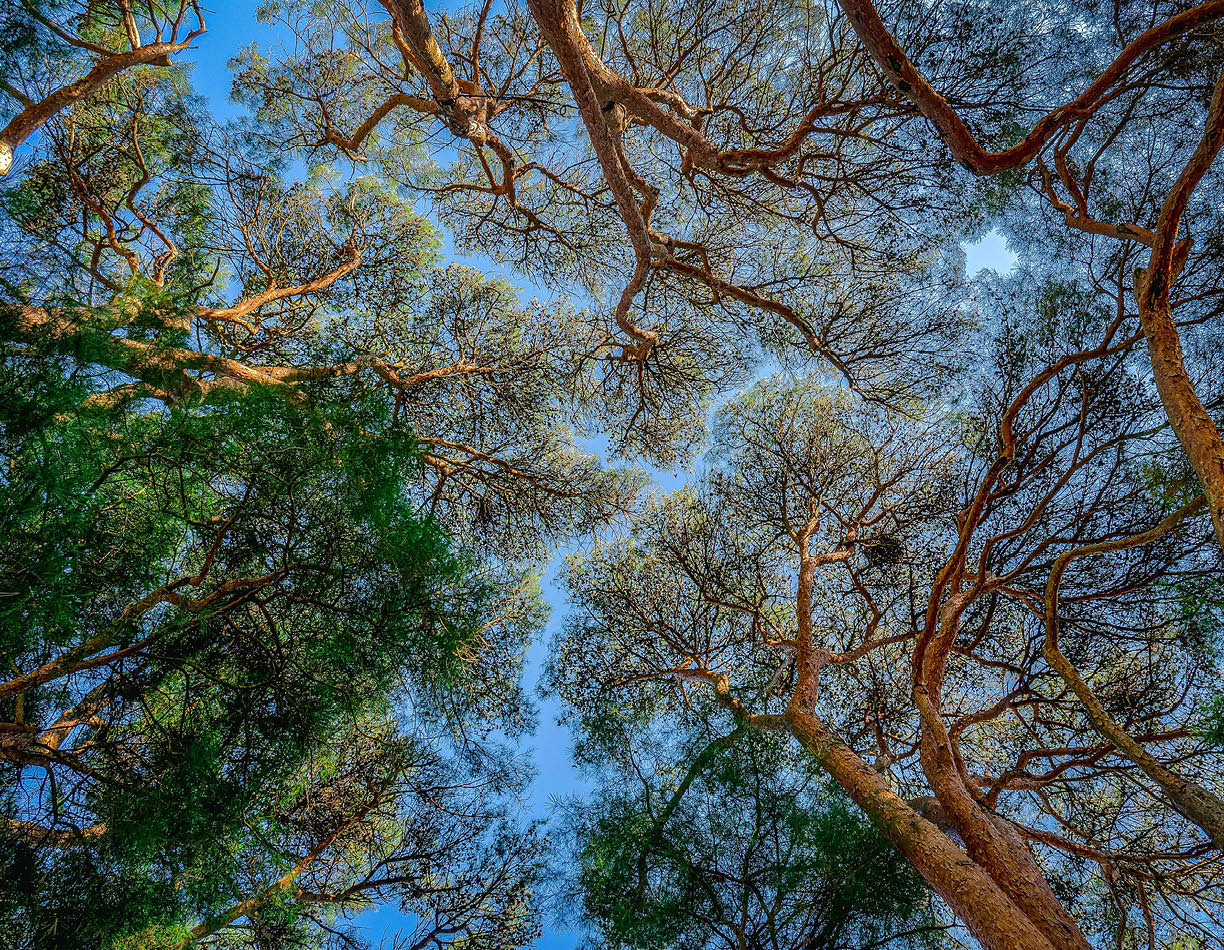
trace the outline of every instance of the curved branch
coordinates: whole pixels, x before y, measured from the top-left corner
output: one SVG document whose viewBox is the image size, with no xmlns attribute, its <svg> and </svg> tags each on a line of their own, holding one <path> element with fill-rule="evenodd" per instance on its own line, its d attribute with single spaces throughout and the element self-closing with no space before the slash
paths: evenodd
<svg viewBox="0 0 1224 950">
<path fill-rule="evenodd" d="M 982 147 L 957 113 L 910 60 L 884 24 L 870 0 L 838 0 L 860 40 L 892 84 L 933 124 L 956 160 L 971 172 L 980 175 L 992 175 L 1024 165 L 1037 156 L 1054 133 L 1072 122 L 1092 114 L 1112 88 L 1123 79 L 1132 65 L 1146 53 L 1224 14 L 1224 0 L 1209 0 L 1149 28 L 1129 43 L 1118 56 L 1078 97 L 1042 116 L 1021 142 L 1000 152 L 992 152 Z"/>
<path fill-rule="evenodd" d="M 816 715 L 791 703 L 784 717 L 802 746 L 815 757 L 819 765 L 842 787 L 853 801 L 877 823 L 905 857 L 966 925 L 986 950 L 1055 950 L 1053 945 L 979 864 L 970 859 L 937 825 L 922 815 L 894 791 L 887 780 L 858 756 L 851 748 Z"/>
<path fill-rule="evenodd" d="M 11 819 L 6 819 L 3 826 L 9 835 L 33 847 L 61 850 L 82 846 L 103 837 L 107 832 L 107 826 L 102 822 L 84 828 L 67 830 L 42 826 L 34 822 Z"/>
<path fill-rule="evenodd" d="M 97 91 L 121 72 L 138 65 L 170 66 L 171 55 L 187 49 L 196 38 L 205 32 L 202 18 L 199 27 L 191 32 L 182 41 L 162 42 L 141 45 L 127 52 L 105 56 L 83 77 L 56 90 L 39 102 L 30 102 L 0 132 L 0 177 L 7 175 L 12 165 L 14 150 L 34 132 L 59 112 Z"/>
</svg>

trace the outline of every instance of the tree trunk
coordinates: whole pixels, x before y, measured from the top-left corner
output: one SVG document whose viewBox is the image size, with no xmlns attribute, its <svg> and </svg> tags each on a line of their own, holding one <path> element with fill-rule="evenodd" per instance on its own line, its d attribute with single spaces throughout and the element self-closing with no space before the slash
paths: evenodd
<svg viewBox="0 0 1224 950">
<path fill-rule="evenodd" d="M 1146 270 L 1136 274 L 1135 294 L 1139 304 L 1139 316 L 1148 347 L 1156 386 L 1170 423 L 1202 485 L 1217 542 L 1224 550 L 1224 442 L 1214 422 L 1198 397 L 1187 372 L 1178 334 L 1172 316 L 1167 292 L 1152 294 L 1147 287 L 1148 278 Z"/>
<path fill-rule="evenodd" d="M 986 950 L 1068 950 L 1052 943 L 989 875 L 934 824 L 923 817 L 891 789 L 881 775 L 864 762 L 816 716 L 791 705 L 785 717 L 794 735 L 866 814 L 873 818 L 931 887 L 942 898 Z"/>
</svg>

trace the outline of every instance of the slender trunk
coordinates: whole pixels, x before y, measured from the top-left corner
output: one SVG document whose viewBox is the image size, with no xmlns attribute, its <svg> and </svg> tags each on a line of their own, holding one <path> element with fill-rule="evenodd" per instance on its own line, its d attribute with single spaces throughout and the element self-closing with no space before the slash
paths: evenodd
<svg viewBox="0 0 1224 950">
<path fill-rule="evenodd" d="M 489 143 L 488 121 L 492 100 L 481 93 L 476 80 L 464 81 L 459 78 L 445 56 L 433 32 L 424 3 L 419 0 L 381 0 L 382 4 L 390 13 L 398 34 L 401 51 L 405 57 L 424 77 L 433 97 L 452 132 L 479 146 Z"/>
<path fill-rule="evenodd" d="M 1134 291 L 1153 369 L 1153 377 L 1171 425 L 1203 487 L 1217 541 L 1224 550 L 1224 442 L 1217 427 L 1195 391 L 1186 368 L 1182 347 L 1171 309 L 1169 292 L 1189 253 L 1189 240 L 1177 240 L 1180 222 L 1191 195 L 1224 145 L 1224 70 L 1220 70 L 1208 108 L 1205 126 L 1199 143 L 1162 205 L 1149 265 L 1136 273 Z"/>
<path fill-rule="evenodd" d="M 936 797 L 953 827 L 965 843 L 968 854 L 1015 904 L 1018 909 L 1058 950 L 1089 950 L 1088 942 L 1047 882 L 1026 844 L 1007 821 L 987 809 L 972 793 L 962 777 L 953 756 L 951 740 L 929 698 L 916 689 L 916 696 L 923 720 L 920 753 L 923 767 Z"/>
<path fill-rule="evenodd" d="M 1048 642 L 1042 654 L 1072 690 L 1083 705 L 1094 728 L 1163 789 L 1182 815 L 1205 831 L 1217 848 L 1224 850 L 1224 801 L 1165 766 L 1149 753 L 1114 720 L 1103 707 L 1074 667 L 1056 648 L 1051 649 Z"/>
<path fill-rule="evenodd" d="M 1167 290 L 1163 293 L 1152 295 L 1146 289 L 1147 279 L 1144 271 L 1137 275 L 1135 292 L 1139 303 L 1139 314 L 1151 360 L 1154 381 L 1171 426 L 1203 488 L 1217 542 L 1224 550 L 1224 442 L 1217 427 L 1196 393 L 1187 371 L 1178 333 L 1172 317 Z"/>
<path fill-rule="evenodd" d="M 938 634 L 925 650 L 915 650 L 913 699 L 921 720 L 920 756 L 923 769 L 941 808 L 965 844 L 968 854 L 1008 896 L 1033 925 L 1059 950 L 1089 950 L 1088 942 L 1047 881 L 1029 849 L 1010 823 L 991 811 L 967 775 L 953 739 L 948 733 L 942 715 L 942 685 L 952 644 L 957 640 L 962 612 L 973 602 L 972 591 L 960 590 L 958 581 L 939 611 Z"/>
<path fill-rule="evenodd" d="M 295 880 L 325 852 L 329 849 L 343 833 L 365 818 L 382 799 L 376 796 L 372 801 L 347 820 L 342 823 L 284 875 L 247 899 L 238 902 L 226 910 L 206 920 L 194 927 L 178 947 L 183 950 L 240 919 L 251 915 L 279 894 L 293 892 Z"/>
</svg>

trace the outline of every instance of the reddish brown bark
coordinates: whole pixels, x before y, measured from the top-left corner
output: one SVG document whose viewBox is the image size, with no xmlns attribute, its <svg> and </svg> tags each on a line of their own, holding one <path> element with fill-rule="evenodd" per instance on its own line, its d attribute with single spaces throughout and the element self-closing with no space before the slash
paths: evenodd
<svg viewBox="0 0 1224 950">
<path fill-rule="evenodd" d="M 938 623 L 928 650 L 915 650 L 912 695 L 921 719 L 920 758 L 924 772 L 945 815 L 965 843 L 967 852 L 1055 947 L 1088 950 L 1088 943 L 1071 917 L 1052 890 L 1029 850 L 1011 825 L 988 809 L 966 774 L 954 741 L 949 735 L 942 717 L 942 686 L 951 649 L 960 631 L 960 617 L 971 601 L 973 590 L 959 590 L 959 579 L 937 613 Z M 955 557 L 949 566 L 961 563 Z"/>
<path fill-rule="evenodd" d="M 1224 849 L 1224 801 L 1202 787 L 1167 767 L 1153 756 L 1110 715 L 1070 661 L 1061 653 L 1058 640 L 1058 594 L 1061 580 L 1069 564 L 1077 558 L 1135 547 L 1152 542 L 1172 531 L 1188 517 L 1202 510 L 1204 499 L 1200 497 L 1172 514 L 1154 528 L 1133 536 L 1083 546 L 1064 553 L 1055 562 L 1045 591 L 1046 635 L 1043 655 L 1081 701 L 1094 728 L 1117 749 L 1137 765 L 1164 790 L 1181 814 L 1204 830 L 1219 848 Z"/>
<path fill-rule="evenodd" d="M 0 176 L 6 175 L 10 169 L 15 149 L 38 129 L 59 112 L 95 92 L 124 70 L 140 65 L 169 66 L 171 55 L 188 48 L 193 40 L 204 32 L 202 28 L 191 33 L 181 42 L 161 42 L 142 45 L 130 51 L 104 57 L 83 77 L 58 89 L 42 100 L 29 105 L 14 117 L 0 133 Z"/>
<path fill-rule="evenodd" d="M 924 771 L 946 816 L 965 844 L 968 855 L 1012 901 L 1020 913 L 1055 947 L 1068 950 L 1089 950 L 1089 944 L 1042 874 L 1027 846 L 1009 823 L 986 808 L 971 791 L 962 774 L 937 706 L 924 686 L 915 687 L 915 700 L 922 717 L 921 759 Z"/>
<path fill-rule="evenodd" d="M 983 148 L 947 101 L 927 80 L 907 56 L 883 23 L 870 0 L 839 0 L 859 39 L 888 78 L 936 128 L 957 161 L 977 175 L 991 175 L 1024 165 L 1033 159 L 1057 130 L 1092 113 L 1100 104 L 1108 91 L 1124 78 L 1131 66 L 1147 52 L 1224 14 L 1224 0 L 1209 0 L 1149 28 L 1129 43 L 1111 64 L 1076 98 L 1042 117 L 1020 143 L 1000 152 L 991 152 Z"/>
<path fill-rule="evenodd" d="M 656 333 L 638 327 L 629 316 L 632 301 L 644 283 L 654 254 L 649 225 L 656 196 L 631 168 L 619 138 L 610 128 L 611 122 L 595 86 L 596 79 L 591 60 L 585 53 L 589 46 L 569 0 L 529 0 L 528 4 L 546 40 L 552 48 L 573 95 L 598 161 L 615 199 L 620 215 L 626 226 L 635 255 L 635 271 L 620 297 L 615 312 L 617 325 L 634 339 L 635 344 L 625 347 L 625 357 L 643 362 L 659 339 Z"/>
<path fill-rule="evenodd" d="M 950 861 L 950 854 L 933 852 L 931 830 L 950 845 L 937 828 L 914 824 L 919 814 L 899 800 L 880 798 L 879 775 L 867 766 L 810 712 L 816 701 L 822 651 L 815 649 L 810 618 L 815 568 L 850 554 L 852 546 L 813 557 L 809 551 L 810 537 L 818 523 L 814 515 L 796 535 L 801 560 L 797 593 L 797 685 L 786 716 L 793 730 L 830 773 L 865 810 L 890 828 L 885 812 L 897 826 L 894 842 L 986 947 L 991 947 L 988 921 L 965 915 L 949 895 L 984 886 L 975 877 L 981 874 L 999 894 L 980 892 L 974 898 L 975 914 L 990 905 L 990 920 L 1004 924 L 1008 946 L 1027 946 L 1033 931 L 1046 943 L 1031 944 L 1076 950 L 1089 950 L 1088 943 L 1043 876 L 1026 844 L 1007 821 L 993 814 L 977 800 L 965 782 L 939 711 L 939 690 L 947 651 L 932 653 L 933 667 L 916 669 L 914 695 L 922 720 L 921 761 L 942 812 L 965 843 L 968 852 L 944 867 L 936 880 L 936 867 L 925 868 L 917 862 Z M 963 598 L 955 598 L 944 613 L 944 623 L 955 631 Z M 847 783 L 861 786 L 862 801 Z M 970 865 L 972 879 L 960 877 Z M 796 721 L 809 731 L 806 739 Z M 854 534 L 846 540 L 853 546 Z"/>
<path fill-rule="evenodd" d="M 459 79 L 443 53 L 432 31 L 422 0 L 383 0 L 383 5 L 391 13 L 401 51 L 411 63 L 424 77 L 432 95 L 452 131 L 476 145 L 487 144 L 490 138 L 487 125 L 492 100 L 472 83 Z"/>
<path fill-rule="evenodd" d="M 813 713 L 802 711 L 793 703 L 786 713 L 786 721 L 800 742 L 863 811 L 874 819 L 935 892 L 940 895 L 986 950 L 1064 950 L 1064 945 L 1054 945 L 980 865 L 958 848 L 949 837 L 891 790 L 884 778 L 868 765 Z"/>
<path fill-rule="evenodd" d="M 1178 224 L 1191 194 L 1224 144 L 1224 75 L 1217 82 L 1200 144 L 1164 203 L 1153 239 L 1151 264 L 1136 274 L 1135 294 L 1152 362 L 1154 378 L 1169 420 L 1204 488 L 1217 540 L 1224 549 L 1224 440 L 1197 395 L 1186 370 L 1184 356 L 1169 301 L 1169 291 L 1189 246 L 1177 241 Z M 989 152 L 981 146 L 957 114 L 907 57 L 883 23 L 870 0 L 839 0 L 861 41 L 891 81 L 936 128 L 955 158 L 970 171 L 982 175 L 991 175 L 1027 164 L 1036 158 L 1053 133 L 1071 122 L 1090 116 L 1112 87 L 1122 80 L 1132 65 L 1147 52 L 1224 14 L 1224 0 L 1209 0 L 1149 28 L 1129 43 L 1109 67 L 1074 100 L 1042 117 L 1020 143 L 1000 152 Z M 1093 232 L 1143 239 L 1144 234 L 1075 219 L 1069 206 L 1061 205 L 1071 224 Z"/>
<path fill-rule="evenodd" d="M 1152 364 L 1153 377 L 1171 425 L 1203 487 L 1217 541 L 1224 550 L 1224 444 L 1217 426 L 1197 395 L 1186 368 L 1181 343 L 1171 309 L 1169 293 L 1189 249 L 1188 242 L 1177 240 L 1180 221 L 1190 196 L 1224 145 L 1224 70 L 1216 81 L 1201 141 L 1162 206 L 1149 266 L 1135 274 L 1135 294 Z"/>
</svg>

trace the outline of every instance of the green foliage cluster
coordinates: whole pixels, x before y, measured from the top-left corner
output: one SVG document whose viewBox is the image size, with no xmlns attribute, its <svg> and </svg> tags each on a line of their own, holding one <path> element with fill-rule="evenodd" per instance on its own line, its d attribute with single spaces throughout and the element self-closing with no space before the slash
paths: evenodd
<svg viewBox="0 0 1224 950">
<path fill-rule="evenodd" d="M 36 722 L 79 703 L 106 701 L 109 726 L 87 749 L 73 753 L 75 790 L 50 792 L 62 800 L 59 821 L 106 827 L 99 849 L 71 849 L 49 861 L 25 843 L 7 839 L 6 926 L 55 936 L 56 946 L 105 946 L 114 934 L 231 902 L 239 870 L 259 843 L 248 832 L 256 815 L 276 805 L 266 797 L 347 724 L 387 712 L 387 702 L 408 687 L 424 705 L 461 680 L 490 593 L 433 522 L 409 505 L 405 487 L 419 463 L 412 433 L 392 422 L 387 401 L 376 395 L 350 400 L 319 393 L 309 402 L 257 387 L 204 405 L 153 410 L 83 404 L 84 382 L 63 374 L 59 360 L 5 353 L 0 438 L 5 476 L 0 484 L 0 649 L 30 672 L 88 645 L 85 660 L 104 647 L 131 657 L 47 678 L 4 702 L 9 721 Z M 15 816 L 25 794 L 8 762 L 6 812 Z M 516 689 L 512 679 L 489 684 L 499 704 Z"/>
<path fill-rule="evenodd" d="M 758 733 L 736 732 L 725 742 L 688 752 L 679 769 L 688 784 L 672 785 L 676 771 L 656 759 L 657 777 L 634 788 L 627 784 L 582 814 L 577 823 L 578 859 L 577 879 L 587 916 L 597 931 L 595 946 L 628 950 L 715 947 L 740 939 L 750 946 L 791 946 L 825 950 L 872 945 L 874 941 L 896 938 L 895 946 L 935 946 L 940 933 L 924 883 L 887 840 L 813 765 L 786 753 L 783 743 Z"/>
</svg>

